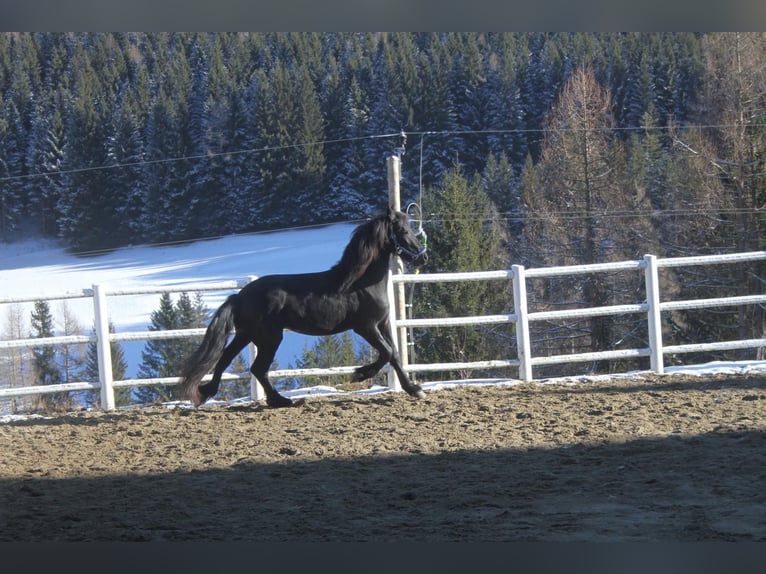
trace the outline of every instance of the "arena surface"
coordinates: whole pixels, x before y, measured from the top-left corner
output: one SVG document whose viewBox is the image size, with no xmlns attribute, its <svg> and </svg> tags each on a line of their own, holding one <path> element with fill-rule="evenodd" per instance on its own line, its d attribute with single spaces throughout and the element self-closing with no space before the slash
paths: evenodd
<svg viewBox="0 0 766 574">
<path fill-rule="evenodd" d="M 86 412 L 0 423 L 0 541 L 195 541 L 199 540 L 290 541 L 560 541 L 635 541 L 766 540 L 766 377 L 762 374 L 708 376 L 668 375 L 572 384 L 556 382 L 499 386 L 465 386 L 428 392 L 425 400 L 412 399 L 404 393 L 354 394 L 309 398 L 299 407 L 272 410 L 259 403 L 205 407 L 198 409 L 151 407 L 106 413 Z"/>
</svg>

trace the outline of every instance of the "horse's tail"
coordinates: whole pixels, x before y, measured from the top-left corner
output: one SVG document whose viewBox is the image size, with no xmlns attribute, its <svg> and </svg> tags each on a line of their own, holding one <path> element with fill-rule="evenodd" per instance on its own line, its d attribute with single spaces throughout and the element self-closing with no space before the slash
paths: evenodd
<svg viewBox="0 0 766 574">
<path fill-rule="evenodd" d="M 225 348 L 229 334 L 234 326 L 234 308 L 237 294 L 228 297 L 226 301 L 216 310 L 207 328 L 203 339 L 192 355 L 188 357 L 182 368 L 180 387 L 180 398 L 190 400 L 196 407 L 203 401 L 198 387 L 201 380 L 215 364 Z"/>
</svg>

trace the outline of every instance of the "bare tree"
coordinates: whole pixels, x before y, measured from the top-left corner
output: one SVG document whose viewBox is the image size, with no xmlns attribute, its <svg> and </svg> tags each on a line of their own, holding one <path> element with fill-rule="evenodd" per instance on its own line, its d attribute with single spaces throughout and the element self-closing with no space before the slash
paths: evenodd
<svg viewBox="0 0 766 574">
<path fill-rule="evenodd" d="M 29 381 L 30 359 L 30 353 L 28 349 L 20 348 L 11 348 L 0 351 L 0 386 L 7 387 L 19 387 L 30 383 L 24 381 Z M 8 305 L 3 332 L 3 339 L 11 340 L 27 338 L 28 329 L 24 320 L 24 310 L 20 303 Z M 16 399 L 10 399 L 4 404 L 0 404 L 0 412 L 5 411 L 16 412 L 18 407 Z"/>
<path fill-rule="evenodd" d="M 563 88 L 548 118 L 540 161 L 533 167 L 528 163 L 522 178 L 522 199 L 525 215 L 523 242 L 527 263 L 534 265 L 560 265 L 597 263 L 638 257 L 642 238 L 647 235 L 649 205 L 645 198 L 636 194 L 625 182 L 625 152 L 615 136 L 610 92 L 598 83 L 591 68 L 582 68 L 575 71 Z M 537 294 L 547 306 L 582 304 L 592 307 L 608 305 L 626 291 L 635 292 L 637 281 L 591 273 L 579 281 L 551 279 L 538 288 Z M 584 346 L 594 351 L 610 349 L 626 337 L 616 334 L 613 319 L 596 316 L 585 323 L 551 326 L 551 332 L 539 334 L 539 340 L 553 347 L 558 339 L 567 340 L 567 353 L 575 350 L 572 345 Z M 566 338 L 557 336 L 561 329 L 568 331 Z"/>
<path fill-rule="evenodd" d="M 679 132 L 674 134 L 674 144 L 689 158 L 694 158 L 706 171 L 708 180 L 721 189 L 713 198 L 714 204 L 709 211 L 716 220 L 708 243 L 720 250 L 744 251 L 763 250 L 766 246 L 766 221 L 760 213 L 766 204 L 766 81 L 766 34 L 733 32 L 706 35 L 703 44 L 705 63 L 704 86 L 697 123 L 708 126 L 703 132 Z M 728 284 L 734 289 L 746 293 L 762 292 L 766 276 L 766 265 L 733 267 Z M 737 311 L 738 338 L 761 337 L 766 331 L 766 318 L 763 309 L 757 306 L 742 306 Z"/>
<path fill-rule="evenodd" d="M 86 363 L 86 345 L 82 343 L 77 344 L 66 344 L 59 356 L 61 363 L 60 368 L 62 375 L 62 383 L 76 382 L 80 380 Z M 82 326 L 65 300 L 60 303 L 59 311 L 60 313 L 60 318 L 59 322 L 63 336 L 81 335 L 85 332 Z"/>
</svg>

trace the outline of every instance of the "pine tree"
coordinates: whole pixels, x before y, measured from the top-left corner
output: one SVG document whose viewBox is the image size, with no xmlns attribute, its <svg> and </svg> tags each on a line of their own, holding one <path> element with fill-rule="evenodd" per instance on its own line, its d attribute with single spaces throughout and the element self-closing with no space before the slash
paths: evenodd
<svg viewBox="0 0 766 574">
<path fill-rule="evenodd" d="M 112 374 L 113 380 L 122 380 L 126 378 L 128 366 L 122 346 L 118 341 L 110 341 L 110 349 L 112 365 Z M 100 381 L 97 346 L 95 340 L 88 343 L 86 354 L 86 362 L 84 366 L 83 375 L 87 381 L 94 382 Z M 132 389 L 128 388 L 117 388 L 115 391 L 115 403 L 117 407 L 129 405 L 132 401 Z M 98 402 L 99 398 L 99 392 L 93 392 L 88 400 L 92 404 Z M 113 323 L 109 321 L 108 327 L 110 334 L 115 331 Z M 91 336 L 95 336 L 95 327 L 91 331 Z"/>
<path fill-rule="evenodd" d="M 145 198 L 142 217 L 142 227 L 147 241 L 167 241 L 178 237 L 177 218 L 178 209 L 174 204 L 176 200 L 176 162 L 164 161 L 178 156 L 176 146 L 180 136 L 174 103 L 163 86 L 158 89 L 158 93 L 154 96 L 146 122 L 146 163 L 143 167 L 143 178 L 146 183 Z"/>
<path fill-rule="evenodd" d="M 524 127 L 525 113 L 521 100 L 520 68 L 518 54 L 519 45 L 515 34 L 498 34 L 493 40 L 493 50 L 488 65 L 487 90 L 489 99 L 487 112 L 489 128 L 498 132 L 489 135 L 489 145 L 493 157 L 506 156 L 514 170 L 519 171 L 523 165 L 527 151 L 525 143 Z"/>
<path fill-rule="evenodd" d="M 35 348 L 33 352 L 35 364 L 37 371 L 36 384 L 43 385 L 57 384 L 61 382 L 61 376 L 56 363 L 56 347 L 48 345 Z M 54 336 L 54 322 L 48 302 L 44 300 L 39 300 L 34 302 L 34 306 L 31 316 L 31 320 L 32 336 L 36 338 L 45 338 Z"/>
<path fill-rule="evenodd" d="M 369 87 L 370 112 L 369 131 L 374 134 L 397 134 L 402 130 L 406 132 L 417 129 L 423 120 L 415 116 L 415 103 L 419 100 L 422 93 L 422 86 L 418 71 L 417 51 L 412 33 L 400 32 L 383 36 L 373 57 L 372 66 L 372 76 Z M 387 189 L 386 171 L 380 167 L 385 165 L 385 158 L 390 155 L 398 144 L 397 140 L 386 138 L 373 138 L 364 143 L 364 162 L 367 167 L 359 185 L 370 195 L 369 203 L 379 210 L 385 203 L 380 196 L 380 190 Z M 417 182 L 410 171 L 403 169 L 401 174 L 402 204 L 407 203 L 406 190 L 415 189 Z"/>
<path fill-rule="evenodd" d="M 257 117 L 259 140 L 269 148 L 263 153 L 260 166 L 262 191 L 258 201 L 262 202 L 263 216 L 270 218 L 266 223 L 271 226 L 315 222 L 322 219 L 300 210 L 301 206 L 312 205 L 311 212 L 320 215 L 326 213 L 319 195 L 322 188 L 325 165 L 322 142 L 324 138 L 323 126 L 316 89 L 305 66 L 291 67 L 281 60 L 277 60 L 269 75 L 259 74 L 259 105 Z"/>
<path fill-rule="evenodd" d="M 119 219 L 120 224 L 114 231 L 119 244 L 128 244 L 132 242 L 144 240 L 142 217 L 145 211 L 146 189 L 141 162 L 144 156 L 144 145 L 142 129 L 143 115 L 140 105 L 128 92 L 129 88 L 125 86 L 124 90 L 125 94 L 114 111 L 107 141 L 107 162 L 111 167 L 110 186 L 117 199 L 115 216 Z"/>
<path fill-rule="evenodd" d="M 422 95 L 417 101 L 416 116 L 423 127 L 430 132 L 451 132 L 459 129 L 456 120 L 456 108 L 450 82 L 452 66 L 452 58 L 446 42 L 441 35 L 433 33 L 428 36 L 427 43 L 428 49 L 419 55 L 419 68 L 423 77 Z M 412 150 L 405 165 L 413 161 L 414 157 L 422 156 L 422 171 L 419 175 L 423 186 L 433 186 L 441 179 L 445 171 L 453 165 L 456 151 L 449 137 L 425 134 L 418 141 L 408 142 Z"/>
<path fill-rule="evenodd" d="M 369 357 L 364 352 L 359 342 L 349 330 L 335 335 L 318 337 L 312 346 L 305 345 L 301 355 L 297 360 L 295 368 L 299 369 L 316 368 L 328 368 L 342 366 L 358 365 L 368 361 Z M 282 382 L 281 385 L 286 388 L 298 388 L 318 385 L 337 386 L 343 388 L 349 388 L 344 384 L 348 379 L 348 375 L 323 375 L 304 378 L 298 377 Z M 370 383 L 365 381 L 365 385 Z"/>
<path fill-rule="evenodd" d="M 515 236 L 521 229 L 522 216 L 519 196 L 520 192 L 518 183 L 513 168 L 506 155 L 503 153 L 498 157 L 491 153 L 487 160 L 482 176 L 483 187 L 492 202 L 500 213 L 509 223 L 509 229 Z"/>
<path fill-rule="evenodd" d="M 35 384 L 44 386 L 60 384 L 62 380 L 62 375 L 58 362 L 59 353 L 57 347 L 52 345 L 46 345 L 38 347 L 33 347 L 32 352 L 35 375 Z M 45 338 L 54 336 L 54 320 L 50 310 L 50 306 L 46 300 L 36 300 L 34 304 L 30 322 L 32 331 L 31 336 L 35 338 Z M 37 401 L 37 408 L 48 410 L 68 403 L 68 397 L 62 398 L 58 393 L 40 395 Z"/>
<path fill-rule="evenodd" d="M 75 61 L 77 72 L 73 86 L 74 103 L 67 127 L 68 150 L 62 167 L 67 171 L 67 191 L 61 196 L 57 208 L 61 214 L 61 233 L 76 250 L 88 250 L 114 247 L 119 245 L 114 231 L 120 227 L 116 216 L 119 197 L 114 195 L 107 173 L 103 168 L 107 163 L 105 142 L 107 134 L 109 103 L 103 84 L 87 53 L 81 50 Z"/>
<path fill-rule="evenodd" d="M 519 77 L 521 106 L 524 111 L 525 127 L 527 139 L 527 148 L 533 160 L 537 162 L 540 152 L 542 143 L 541 130 L 545 117 L 556 98 L 557 93 L 563 82 L 563 65 L 560 47 L 548 33 L 531 33 L 522 39 L 524 46 L 521 51 L 523 60 L 522 69 Z"/>
<path fill-rule="evenodd" d="M 177 376 L 180 371 L 180 359 L 174 355 L 177 342 L 173 339 L 150 339 L 145 345 L 142 355 L 142 361 L 138 373 L 139 378 L 160 378 Z M 178 328 L 178 316 L 169 292 L 161 293 L 159 308 L 151 313 L 149 331 L 155 331 L 169 330 Z M 149 387 L 135 389 L 135 395 L 140 403 L 147 403 L 159 400 L 168 400 L 172 394 L 169 386 L 154 385 Z"/>
<path fill-rule="evenodd" d="M 361 56 L 349 46 L 348 52 L 342 51 L 337 60 L 333 58 L 328 62 L 329 72 L 321 90 L 320 100 L 322 104 L 325 121 L 325 138 L 332 143 L 325 146 L 327 191 L 322 203 L 328 208 L 343 205 L 343 217 L 354 218 L 370 215 L 376 209 L 371 203 L 370 194 L 365 192 L 363 181 L 367 168 L 364 162 L 364 147 L 362 143 L 364 136 L 369 133 L 370 111 L 369 93 L 360 83 L 365 81 L 364 75 L 357 68 L 363 65 L 353 59 Z M 334 208 L 334 213 L 323 214 L 323 221 L 329 221 L 338 218 L 338 210 Z"/>
<path fill-rule="evenodd" d="M 202 299 L 201 293 L 196 293 L 193 299 L 185 291 L 180 295 L 175 307 L 177 326 L 176 328 L 183 329 L 206 327 L 210 319 L 210 315 Z M 173 350 L 183 359 L 195 350 L 203 338 L 201 337 L 193 337 L 177 340 L 177 348 Z"/>
<path fill-rule="evenodd" d="M 210 220 L 210 212 L 216 210 L 222 193 L 211 176 L 211 162 L 205 157 L 209 152 L 210 118 L 211 104 L 210 98 L 209 61 L 205 39 L 200 36 L 195 36 L 191 49 L 189 63 L 191 87 L 188 100 L 188 112 L 182 120 L 182 140 L 186 142 L 182 153 L 193 158 L 189 161 L 187 170 L 184 201 L 186 205 L 185 219 L 184 238 L 196 238 L 208 236 L 216 230 Z"/>
<path fill-rule="evenodd" d="M 65 188 L 63 179 L 58 173 L 62 168 L 66 152 L 66 132 L 64 122 L 64 113 L 66 97 L 61 91 L 49 106 L 39 106 L 32 123 L 27 154 L 27 160 L 32 177 L 28 178 L 24 183 L 25 193 L 29 202 L 30 209 L 34 209 L 35 215 L 33 222 L 44 236 L 58 236 L 60 214 L 58 206 Z"/>
<path fill-rule="evenodd" d="M 253 231 L 260 227 L 260 203 L 255 200 L 261 186 L 257 155 L 253 153 L 237 153 L 217 159 L 214 165 L 214 176 L 226 193 L 224 206 L 218 214 L 218 229 L 232 229 L 232 231 Z M 224 135 L 230 151 L 237 152 L 256 150 L 261 146 L 256 130 L 252 129 L 255 124 L 256 111 L 258 107 L 258 97 L 257 80 L 251 79 L 243 89 L 234 88 L 229 96 L 230 100 L 224 125 Z"/>
<path fill-rule="evenodd" d="M 179 376 L 184 361 L 189 354 L 195 350 L 200 341 L 200 337 L 189 337 L 191 338 L 155 339 L 147 341 L 142 356 L 142 361 L 138 373 L 140 378 L 162 378 Z M 159 308 L 151 313 L 149 331 L 157 331 L 206 327 L 208 320 L 208 312 L 202 301 L 201 294 L 196 294 L 193 301 L 186 292 L 180 294 L 178 302 L 174 304 L 169 293 L 165 292 L 161 295 Z M 168 385 L 154 385 L 150 387 L 136 389 L 135 394 L 139 402 L 167 401 L 175 396 L 175 388 Z"/>
<path fill-rule="evenodd" d="M 480 171 L 489 151 L 487 138 L 477 133 L 490 127 L 486 123 L 490 119 L 489 106 L 489 95 L 486 71 L 483 60 L 483 54 L 476 34 L 466 33 L 450 33 L 448 48 L 453 59 L 450 80 L 455 119 L 455 129 L 467 132 L 460 140 L 457 160 L 467 173 L 474 173 Z"/>
<path fill-rule="evenodd" d="M 315 84 L 307 67 L 303 66 L 297 72 L 297 90 L 298 124 L 296 134 L 297 140 L 305 143 L 299 147 L 296 182 L 301 192 L 294 199 L 295 210 L 299 211 L 301 205 L 312 205 L 311 216 L 303 213 L 300 219 L 295 219 L 289 223 L 310 223 L 327 222 L 337 211 L 337 206 L 327 202 L 323 199 L 325 167 L 324 138 L 324 123 Z"/>
<path fill-rule="evenodd" d="M 23 148 L 24 143 L 23 136 L 22 118 L 13 102 L 0 102 L 0 133 L 0 177 L 3 181 L 0 187 L 0 240 L 5 241 L 10 240 L 20 221 L 24 208 L 21 179 L 25 175 Z"/>
</svg>

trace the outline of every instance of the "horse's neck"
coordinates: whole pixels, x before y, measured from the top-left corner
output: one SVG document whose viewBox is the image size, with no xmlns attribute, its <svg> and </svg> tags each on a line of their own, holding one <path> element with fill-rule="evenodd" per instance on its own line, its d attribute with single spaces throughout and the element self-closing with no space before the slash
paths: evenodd
<svg viewBox="0 0 766 574">
<path fill-rule="evenodd" d="M 353 284 L 353 289 L 363 289 L 378 285 L 383 285 L 387 279 L 390 255 L 384 253 L 372 261 L 364 272 Z"/>
<path fill-rule="evenodd" d="M 372 283 L 377 283 L 385 281 L 387 278 L 389 268 L 390 258 L 389 254 L 383 254 L 372 262 L 368 268 L 366 275 L 369 276 Z"/>
</svg>

